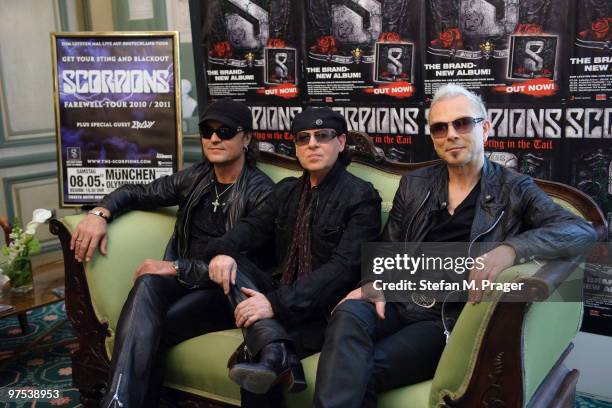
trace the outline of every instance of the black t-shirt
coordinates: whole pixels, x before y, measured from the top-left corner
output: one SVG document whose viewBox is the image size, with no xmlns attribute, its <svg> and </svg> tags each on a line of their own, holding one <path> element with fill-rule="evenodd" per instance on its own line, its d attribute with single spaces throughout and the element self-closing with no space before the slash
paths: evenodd
<svg viewBox="0 0 612 408">
<path fill-rule="evenodd" d="M 199 202 L 192 211 L 190 219 L 190 227 L 189 248 L 188 257 L 198 259 L 203 253 L 205 248 L 211 239 L 220 237 L 224 235 L 226 231 L 225 226 L 225 212 L 228 200 L 231 195 L 232 184 L 222 184 L 215 181 L 215 186 L 211 188 L 208 192 L 201 197 Z M 217 193 L 219 196 L 217 200 Z"/>
<path fill-rule="evenodd" d="M 424 242 L 469 242 L 471 229 L 475 214 L 477 202 L 480 195 L 480 183 L 479 181 L 468 195 L 455 210 L 452 216 L 446 208 L 438 212 L 435 216 L 432 228 L 425 237 Z"/>
</svg>

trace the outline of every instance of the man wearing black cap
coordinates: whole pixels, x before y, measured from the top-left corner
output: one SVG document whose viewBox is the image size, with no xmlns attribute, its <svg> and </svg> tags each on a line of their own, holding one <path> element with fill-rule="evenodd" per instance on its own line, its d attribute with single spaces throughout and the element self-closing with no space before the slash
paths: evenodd
<svg viewBox="0 0 612 408">
<path fill-rule="evenodd" d="M 346 148 L 347 125 L 343 116 L 328 108 L 309 108 L 295 117 L 292 126 L 297 158 L 304 171 L 300 178 L 290 177 L 279 182 L 262 206 L 239 222 L 225 236 L 210 241 L 204 257 L 209 261 L 209 278 L 224 288 L 237 305 L 234 312 L 236 325 L 244 329 L 245 343 L 230 360 L 230 377 L 242 387 L 242 406 L 278 406 L 281 402 L 281 383 L 288 386 L 289 392 L 297 392 L 307 387 L 299 359 L 320 350 L 327 321 L 332 309 L 345 292 L 355 287 L 360 277 L 360 244 L 377 238 L 380 228 L 380 196 L 372 185 L 349 173 L 344 167 L 351 161 Z M 277 279 L 268 284 L 240 253 L 260 249 L 274 253 Z M 264 245 L 271 239 L 275 242 L 273 246 Z"/>
<path fill-rule="evenodd" d="M 145 260 L 134 272 L 135 283 L 123 307 L 116 331 L 113 353 L 111 378 L 103 406 L 155 406 L 163 377 L 164 354 L 168 348 L 187 339 L 211 331 L 234 327 L 232 310 L 222 290 L 213 282 L 194 281 L 193 277 L 207 275 L 207 265 L 200 257 L 210 240 L 221 236 L 243 217 L 252 213 L 270 193 L 273 184 L 269 178 L 254 167 L 257 148 L 256 140 L 251 137 L 252 116 L 250 110 L 243 104 L 226 98 L 209 105 L 199 124 L 205 161 L 169 176 L 160 178 L 147 185 L 124 185 L 105 197 L 76 228 L 71 243 L 76 259 L 89 261 L 98 245 L 102 254 L 106 254 L 106 223 L 130 210 L 179 205 L 174 233 L 167 247 L 164 260 Z"/>
</svg>

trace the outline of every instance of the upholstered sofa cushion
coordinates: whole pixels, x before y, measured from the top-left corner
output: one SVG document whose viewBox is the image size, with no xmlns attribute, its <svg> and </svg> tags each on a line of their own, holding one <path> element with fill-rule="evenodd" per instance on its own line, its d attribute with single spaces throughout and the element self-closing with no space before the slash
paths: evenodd
<svg viewBox="0 0 612 408">
<path fill-rule="evenodd" d="M 166 381 L 167 386 L 194 394 L 232 404 L 239 405 L 239 388 L 228 378 L 226 365 L 228 357 L 242 341 L 242 335 L 239 329 L 207 334 L 188 340 L 173 348 L 169 354 Z M 428 399 L 431 381 L 421 383 L 384 393 L 379 402 L 379 407 L 384 408 L 398 407 L 409 408 L 426 407 Z M 302 361 L 309 386 L 303 393 L 287 395 L 287 406 L 304 408 L 311 407 L 315 381 L 316 370 L 319 353 L 307 358 Z"/>
</svg>

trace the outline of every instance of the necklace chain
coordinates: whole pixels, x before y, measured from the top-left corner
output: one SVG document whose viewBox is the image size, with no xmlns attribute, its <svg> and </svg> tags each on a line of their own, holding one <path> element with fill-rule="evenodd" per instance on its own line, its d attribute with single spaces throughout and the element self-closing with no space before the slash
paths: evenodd
<svg viewBox="0 0 612 408">
<path fill-rule="evenodd" d="M 213 212 L 216 213 L 218 206 L 223 205 L 225 205 L 225 203 L 221 204 L 218 199 L 224 194 L 231 188 L 232 188 L 235 183 L 235 182 L 230 184 L 226 189 L 219 194 L 217 188 L 217 184 L 215 181 L 214 187 L 216 196 L 215 201 L 212 202 L 213 208 Z"/>
</svg>

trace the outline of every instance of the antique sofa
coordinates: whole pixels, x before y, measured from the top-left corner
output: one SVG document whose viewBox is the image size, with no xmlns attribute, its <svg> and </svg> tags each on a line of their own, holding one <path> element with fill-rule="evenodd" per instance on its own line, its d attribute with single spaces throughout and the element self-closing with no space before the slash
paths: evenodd
<svg viewBox="0 0 612 408">
<path fill-rule="evenodd" d="M 492 300 L 465 307 L 450 337 L 433 379 L 384 393 L 379 400 L 380 408 L 467 407 L 573 407 L 578 371 L 565 368 L 563 361 L 572 346 L 571 342 L 581 324 L 582 302 L 500 302 L 497 294 Z M 145 258 L 161 258 L 175 221 L 173 209 L 163 209 L 155 212 L 134 211 L 119 218 L 109 225 L 108 256 L 95 255 L 90 263 L 82 264 L 75 261 L 69 246 L 71 232 L 83 216 L 78 215 L 52 221 L 50 230 L 61 239 L 66 271 L 66 309 L 79 341 L 79 349 L 72 354 L 73 383 L 80 391 L 82 404 L 95 407 L 106 384 L 114 331 L 120 311 L 132 284 L 132 271 Z M 169 393 L 183 405 L 217 407 L 239 405 L 239 388 L 228 378 L 227 359 L 241 341 L 241 331 L 234 329 L 200 336 L 179 344 L 169 352 L 165 384 Z M 431 163 L 401 164 L 387 161 L 364 134 L 351 134 L 350 141 L 354 159 L 348 170 L 375 184 L 383 199 L 383 223 L 386 219 L 401 174 Z M 561 263 L 541 266 L 533 263 L 514 266 L 498 278 L 505 281 L 524 281 L 534 300 L 554 298 L 558 284 L 580 269 L 579 264 Z M 575 189 L 558 183 L 538 181 L 539 185 L 557 202 L 588 219 L 600 231 L 606 230 L 603 216 L 591 199 Z M 259 167 L 275 180 L 300 173 L 295 159 L 263 152 Z M 318 354 L 302 360 L 309 385 L 304 392 L 287 396 L 287 407 L 311 407 Z"/>
</svg>

